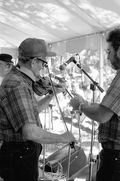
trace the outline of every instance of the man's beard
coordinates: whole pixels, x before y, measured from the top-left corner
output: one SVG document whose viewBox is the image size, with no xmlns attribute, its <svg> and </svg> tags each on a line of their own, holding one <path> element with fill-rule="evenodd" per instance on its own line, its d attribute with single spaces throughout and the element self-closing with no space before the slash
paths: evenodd
<svg viewBox="0 0 120 181">
<path fill-rule="evenodd" d="M 114 57 L 114 61 L 111 62 L 112 67 L 115 71 L 116 70 L 120 69 L 120 59 L 115 52 Z"/>
</svg>

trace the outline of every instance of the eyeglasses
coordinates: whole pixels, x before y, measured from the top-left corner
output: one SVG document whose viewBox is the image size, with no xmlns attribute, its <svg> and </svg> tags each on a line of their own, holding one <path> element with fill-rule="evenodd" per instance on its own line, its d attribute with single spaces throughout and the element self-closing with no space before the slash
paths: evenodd
<svg viewBox="0 0 120 181">
<path fill-rule="evenodd" d="M 115 49 L 107 49 L 106 51 L 107 55 L 111 55 L 109 54 Z"/>
<path fill-rule="evenodd" d="M 116 52 L 119 47 L 119 45 L 117 45 L 113 47 L 114 48 L 108 49 L 106 51 L 107 55 L 111 55 L 110 54 L 114 49 Z"/>
<path fill-rule="evenodd" d="M 31 58 L 36 58 L 38 60 L 42 62 L 42 66 L 45 67 L 47 67 L 47 62 L 42 59 L 38 57 L 33 57 Z"/>
</svg>

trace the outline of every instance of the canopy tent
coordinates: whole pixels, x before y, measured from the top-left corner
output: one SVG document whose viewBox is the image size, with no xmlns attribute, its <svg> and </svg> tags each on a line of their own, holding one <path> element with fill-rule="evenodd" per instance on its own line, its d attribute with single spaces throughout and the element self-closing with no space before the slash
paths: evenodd
<svg viewBox="0 0 120 181">
<path fill-rule="evenodd" d="M 102 34 L 108 30 L 112 28 L 120 25 L 120 0 L 0 0 L 0 51 L 2 52 L 6 51 L 11 52 L 16 57 L 16 49 L 23 39 L 30 37 L 43 38 L 49 44 L 52 49 L 60 55 L 66 52 L 70 52 L 74 53 L 79 51 L 85 48 L 98 49 L 99 47 L 99 34 Z"/>
<path fill-rule="evenodd" d="M 105 38 L 106 32 L 115 27 L 120 26 L 120 0 L 0 0 L 0 52 L 10 53 L 17 60 L 17 48 L 21 42 L 25 39 L 29 37 L 41 38 L 45 40 L 48 44 L 48 48 L 56 52 L 58 56 L 61 56 L 67 52 L 72 54 L 81 52 L 85 49 L 96 50 L 100 50 L 99 73 L 99 82 L 101 87 L 103 87 L 103 68 L 105 65 L 103 62 L 103 51 L 105 44 Z M 89 92 L 88 97 L 91 98 L 91 92 Z M 97 73 L 94 78 L 96 82 Z M 64 104 L 63 99 L 61 102 L 63 106 Z M 86 85 L 88 81 L 84 81 Z M 100 101 L 102 97 L 100 93 Z M 107 84 L 107 80 L 105 83 Z"/>
</svg>

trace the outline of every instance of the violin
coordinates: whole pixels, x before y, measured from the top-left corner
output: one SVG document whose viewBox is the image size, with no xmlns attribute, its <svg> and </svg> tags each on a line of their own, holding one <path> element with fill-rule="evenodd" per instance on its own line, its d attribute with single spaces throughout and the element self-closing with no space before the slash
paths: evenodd
<svg viewBox="0 0 120 181">
<path fill-rule="evenodd" d="M 44 77 L 39 77 L 39 78 L 33 85 L 33 90 L 37 95 L 42 96 L 48 94 L 48 93 L 51 94 L 53 93 L 53 89 L 52 86 L 56 87 L 57 88 L 62 88 L 62 86 L 58 84 L 56 84 L 56 83 L 52 81 L 53 85 L 51 85 L 51 83 L 49 79 L 50 78 Z"/>
</svg>

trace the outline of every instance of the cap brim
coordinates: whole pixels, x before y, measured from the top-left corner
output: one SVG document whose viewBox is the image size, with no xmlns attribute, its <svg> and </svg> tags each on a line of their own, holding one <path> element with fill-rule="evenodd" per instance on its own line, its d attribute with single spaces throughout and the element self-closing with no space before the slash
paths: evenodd
<svg viewBox="0 0 120 181">
<path fill-rule="evenodd" d="M 46 56 L 49 57 L 53 57 L 57 55 L 55 52 L 47 51 L 47 52 Z"/>
<path fill-rule="evenodd" d="M 13 61 L 9 60 L 6 60 L 0 59 L 0 61 L 2 61 L 6 63 L 10 63 L 13 64 Z"/>
<path fill-rule="evenodd" d="M 12 63 L 13 65 L 13 61 L 7 61 L 7 63 Z"/>
</svg>

